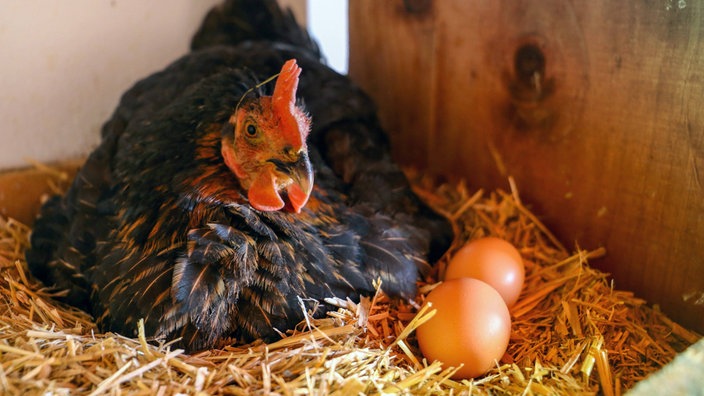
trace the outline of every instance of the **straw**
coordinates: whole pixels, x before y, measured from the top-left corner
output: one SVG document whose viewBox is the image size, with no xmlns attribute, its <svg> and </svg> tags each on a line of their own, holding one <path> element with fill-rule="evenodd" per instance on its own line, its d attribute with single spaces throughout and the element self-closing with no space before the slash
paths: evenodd
<svg viewBox="0 0 704 396">
<path fill-rule="evenodd" d="M 437 184 L 430 178 L 409 170 L 416 191 L 427 203 L 450 218 L 458 235 L 450 250 L 437 265 L 435 272 L 418 284 L 420 292 L 415 302 L 392 301 L 383 292 L 383 283 L 376 294 L 357 302 L 332 298 L 323 301 L 339 307 L 324 318 L 308 317 L 280 340 L 267 345 L 261 341 L 188 355 L 168 344 L 149 344 L 140 325 L 137 338 L 99 332 L 89 315 L 57 302 L 28 271 L 22 255 L 28 244 L 29 228 L 9 218 L 0 221 L 0 394 L 59 394 L 86 395 L 109 394 L 165 395 L 180 394 L 337 394 L 590 394 L 619 395 L 665 364 L 702 336 L 677 324 L 628 291 L 614 290 L 611 278 L 588 264 L 606 253 L 603 248 L 586 250 L 576 247 L 569 252 L 520 200 L 515 181 L 511 180 L 512 191 L 470 191 L 463 182 Z M 503 237 L 518 247 L 526 263 L 526 282 L 518 302 L 512 309 L 512 334 L 507 352 L 494 368 L 481 377 L 459 381 L 450 379 L 456 368 L 425 360 L 417 347 L 414 330 L 435 313 L 432 307 L 422 304 L 454 252 L 470 239 L 489 235 Z"/>
</svg>

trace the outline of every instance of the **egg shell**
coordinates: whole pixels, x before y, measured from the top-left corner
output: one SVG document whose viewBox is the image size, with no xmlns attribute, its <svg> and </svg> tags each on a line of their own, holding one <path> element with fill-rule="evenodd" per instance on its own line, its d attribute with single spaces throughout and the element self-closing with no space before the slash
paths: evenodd
<svg viewBox="0 0 704 396">
<path fill-rule="evenodd" d="M 444 279 L 448 280 L 465 277 L 475 278 L 484 281 L 496 289 L 502 296 L 507 306 L 511 307 L 519 298 L 525 279 L 525 268 L 522 257 L 516 248 L 509 242 L 503 239 L 495 237 L 486 237 L 473 240 L 458 250 L 448 264 Z"/>
<path fill-rule="evenodd" d="M 511 327 L 511 320 L 508 309 L 502 298 L 494 288 L 479 280 L 470 278 L 460 278 L 442 282 L 426 296 L 426 304 L 430 302 L 436 311 L 435 315 L 416 329 L 416 336 L 423 356 L 431 362 L 436 360 L 442 362 L 445 368 L 449 366 L 456 367 L 463 365 L 451 378 L 456 379 L 465 379 L 480 376 L 492 368 L 505 352 L 509 342 Z"/>
</svg>

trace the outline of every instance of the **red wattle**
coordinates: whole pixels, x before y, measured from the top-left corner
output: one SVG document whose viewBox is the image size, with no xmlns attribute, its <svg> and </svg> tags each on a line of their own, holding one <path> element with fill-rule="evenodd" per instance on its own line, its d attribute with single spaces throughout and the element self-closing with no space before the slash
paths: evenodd
<svg viewBox="0 0 704 396">
<path fill-rule="evenodd" d="M 259 174 L 250 187 L 248 193 L 248 198 L 251 204 L 255 209 L 263 211 L 276 211 L 281 209 L 284 207 L 285 203 L 277 191 L 275 181 L 275 176 L 269 171 L 264 171 Z"/>
<path fill-rule="evenodd" d="M 301 209 L 305 206 L 310 196 L 310 191 L 303 191 L 299 185 L 293 182 L 287 189 L 288 197 L 295 213 L 300 213 Z"/>
</svg>

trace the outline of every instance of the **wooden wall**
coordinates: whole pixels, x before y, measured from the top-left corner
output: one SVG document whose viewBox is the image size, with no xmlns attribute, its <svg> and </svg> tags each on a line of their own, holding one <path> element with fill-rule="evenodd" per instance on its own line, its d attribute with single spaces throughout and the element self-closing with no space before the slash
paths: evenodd
<svg viewBox="0 0 704 396">
<path fill-rule="evenodd" d="M 704 332 L 704 86 L 704 4 L 694 0 L 630 1 L 478 0 L 354 0 L 350 2 L 350 75 L 378 101 L 383 122 L 390 132 L 398 160 L 423 166 L 434 173 L 464 176 L 474 187 L 507 189 L 507 177 L 513 175 L 523 198 L 567 246 L 607 247 L 608 257 L 591 263 L 613 274 L 616 288 L 636 291 L 637 295 L 659 305 L 682 324 Z"/>
</svg>

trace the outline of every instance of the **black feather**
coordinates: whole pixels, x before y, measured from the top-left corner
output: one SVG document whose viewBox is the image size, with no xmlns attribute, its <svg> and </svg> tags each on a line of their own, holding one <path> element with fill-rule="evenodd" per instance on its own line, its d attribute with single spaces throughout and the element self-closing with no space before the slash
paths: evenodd
<svg viewBox="0 0 704 396">
<path fill-rule="evenodd" d="M 303 319 L 301 304 L 322 314 L 331 307 L 321 303 L 327 297 L 353 298 L 374 293 L 373 281 L 382 279 L 382 288 L 393 297 L 413 298 L 419 275 L 448 247 L 453 235 L 448 222 L 428 209 L 412 192 L 407 180 L 389 154 L 389 141 L 378 121 L 372 101 L 347 78 L 325 66 L 317 47 L 287 12 L 281 11 L 273 0 L 235 0 L 210 12 L 193 41 L 193 51 L 159 72 L 138 82 L 122 96 L 119 106 L 102 128 L 102 141 L 79 172 L 67 194 L 46 201 L 37 220 L 26 259 L 32 272 L 48 286 L 65 292 L 65 301 L 91 311 L 101 329 L 133 335 L 142 317 L 150 336 L 182 339 L 181 344 L 189 350 L 216 347 L 232 339 L 244 342 L 259 338 L 271 340 Z M 243 94 L 279 71 L 283 62 L 294 57 L 303 70 L 298 92 L 314 122 L 308 140 L 308 154 L 315 170 L 315 184 L 310 203 L 299 214 L 284 212 L 261 212 L 248 205 L 247 195 L 220 155 L 221 134 Z"/>
</svg>

